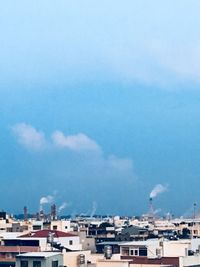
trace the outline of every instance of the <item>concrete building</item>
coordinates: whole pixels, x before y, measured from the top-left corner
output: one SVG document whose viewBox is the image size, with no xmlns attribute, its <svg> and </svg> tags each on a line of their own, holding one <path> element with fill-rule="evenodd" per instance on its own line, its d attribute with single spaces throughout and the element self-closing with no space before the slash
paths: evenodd
<svg viewBox="0 0 200 267">
<path fill-rule="evenodd" d="M 170 257 L 174 257 L 187 256 L 189 251 L 191 247 L 191 241 L 189 240 L 184 240 L 172 241 L 160 239 L 151 239 L 153 240 L 139 241 L 125 242 L 120 245 L 120 252 L 122 256 L 133 256 L 142 257 L 153 258 Z"/>
<path fill-rule="evenodd" d="M 70 221 L 68 220 L 54 220 L 56 221 L 51 221 L 50 226 L 50 230 L 56 230 L 66 232 L 71 232 L 74 230 L 71 228 Z"/>
<path fill-rule="evenodd" d="M 64 232 L 55 230 L 40 230 L 42 231 L 31 232 L 27 234 L 20 236 L 21 239 L 32 240 L 39 240 L 40 244 L 41 251 L 44 251 L 49 249 L 54 246 L 58 248 L 61 247 L 67 248 L 68 249 L 72 251 L 74 250 L 78 250 L 77 251 L 82 249 L 82 245 L 81 245 L 79 236 L 75 235 L 76 234 L 68 233 Z M 52 239 L 53 237 L 52 244 L 49 243 L 48 241 L 50 235 Z"/>
<path fill-rule="evenodd" d="M 16 259 L 16 267 L 58 267 L 63 266 L 63 257 L 61 253 L 53 252 L 32 252 L 28 253 L 25 253 L 17 256 Z"/>
</svg>

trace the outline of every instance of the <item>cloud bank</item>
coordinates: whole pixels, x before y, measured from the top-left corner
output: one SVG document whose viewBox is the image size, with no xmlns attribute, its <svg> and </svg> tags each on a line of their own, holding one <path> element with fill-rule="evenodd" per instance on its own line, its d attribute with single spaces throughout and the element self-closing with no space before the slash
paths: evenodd
<svg viewBox="0 0 200 267">
<path fill-rule="evenodd" d="M 107 170 L 108 174 L 111 171 L 119 172 L 132 171 L 133 169 L 133 163 L 131 159 L 125 158 L 120 158 L 114 155 L 108 155 L 106 158 L 103 154 L 103 151 L 99 144 L 94 140 L 86 135 L 87 134 L 80 133 L 73 135 L 66 135 L 61 131 L 58 130 L 52 133 L 51 138 L 47 139 L 43 132 L 39 131 L 31 125 L 23 123 L 18 123 L 11 128 L 16 137 L 18 142 L 27 149 L 37 152 L 42 151 L 46 149 L 53 148 L 54 150 L 63 149 L 70 152 L 75 153 L 81 154 L 88 155 L 88 159 L 95 165 L 96 164 Z M 91 153 L 94 155 L 91 157 Z"/>
<path fill-rule="evenodd" d="M 44 148 L 45 148 L 46 142 L 45 137 L 43 132 L 37 130 L 32 126 L 28 124 L 24 123 L 17 123 L 19 124 L 15 124 L 12 128 L 13 132 L 14 133 L 16 137 L 18 142 L 28 149 L 35 150 L 40 150 Z"/>
</svg>

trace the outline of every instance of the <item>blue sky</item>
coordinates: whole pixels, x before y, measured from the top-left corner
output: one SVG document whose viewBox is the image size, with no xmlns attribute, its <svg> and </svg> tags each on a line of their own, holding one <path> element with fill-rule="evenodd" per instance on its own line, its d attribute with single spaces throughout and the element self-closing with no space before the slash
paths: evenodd
<svg viewBox="0 0 200 267">
<path fill-rule="evenodd" d="M 112 214 L 141 214 L 147 212 L 149 194 L 156 184 L 160 184 L 168 189 L 157 196 L 154 201 L 155 209 L 161 209 L 161 215 L 169 212 L 180 215 L 190 214 L 193 203 L 199 203 L 199 183 L 200 125 L 199 119 L 200 111 L 200 56 L 199 1 L 146 1 L 68 1 L 8 1 L 0 4 L 0 112 L 1 116 L 0 133 L 0 147 L 1 207 L 12 212 L 20 212 L 25 204 L 31 212 L 39 209 L 39 202 L 42 196 L 52 196 L 51 201 L 55 201 L 58 206 L 67 203 L 62 213 L 70 214 L 81 212 L 89 214 L 95 205 L 97 213 Z M 50 203 L 43 206 L 48 211 Z"/>
</svg>

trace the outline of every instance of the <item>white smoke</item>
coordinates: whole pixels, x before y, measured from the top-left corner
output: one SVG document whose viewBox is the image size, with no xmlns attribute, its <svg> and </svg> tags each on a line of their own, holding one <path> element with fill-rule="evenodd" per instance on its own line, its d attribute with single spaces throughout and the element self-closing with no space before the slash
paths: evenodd
<svg viewBox="0 0 200 267">
<path fill-rule="evenodd" d="M 173 216 L 170 212 L 167 212 L 165 215 L 167 220 L 171 220 Z"/>
<path fill-rule="evenodd" d="M 59 205 L 58 211 L 59 213 L 67 207 L 69 205 L 65 202 L 64 201 L 61 205 L 60 207 Z"/>
<path fill-rule="evenodd" d="M 155 210 L 153 212 L 154 216 L 155 215 L 161 212 L 161 209 L 160 208 Z"/>
<path fill-rule="evenodd" d="M 92 210 L 90 215 L 91 219 L 95 214 L 97 209 L 97 203 L 94 201 L 93 200 L 92 206 Z"/>
<path fill-rule="evenodd" d="M 40 200 L 40 210 L 42 210 L 42 206 L 45 204 L 49 204 L 53 202 L 54 201 L 54 197 L 50 195 L 49 195 L 45 197 L 42 197 Z"/>
<path fill-rule="evenodd" d="M 167 191 L 168 187 L 167 189 L 167 186 L 163 186 L 162 184 L 157 184 L 153 189 L 150 194 L 150 198 L 154 198 L 159 194 L 163 193 L 163 192 Z"/>
</svg>

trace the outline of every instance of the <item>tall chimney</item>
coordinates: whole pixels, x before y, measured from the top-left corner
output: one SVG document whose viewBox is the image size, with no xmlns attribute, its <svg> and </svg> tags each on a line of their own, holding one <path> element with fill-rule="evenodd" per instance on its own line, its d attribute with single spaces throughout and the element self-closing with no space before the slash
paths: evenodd
<svg viewBox="0 0 200 267">
<path fill-rule="evenodd" d="M 149 216 L 152 217 L 153 217 L 154 213 L 153 206 L 153 198 L 150 197 L 149 200 Z"/>
<path fill-rule="evenodd" d="M 24 221 L 27 221 L 28 219 L 28 210 L 26 206 L 25 205 L 23 211 L 24 209 Z"/>
<path fill-rule="evenodd" d="M 51 220 L 56 220 L 57 218 L 56 209 L 56 205 L 54 204 L 52 205 L 51 206 Z"/>
</svg>

